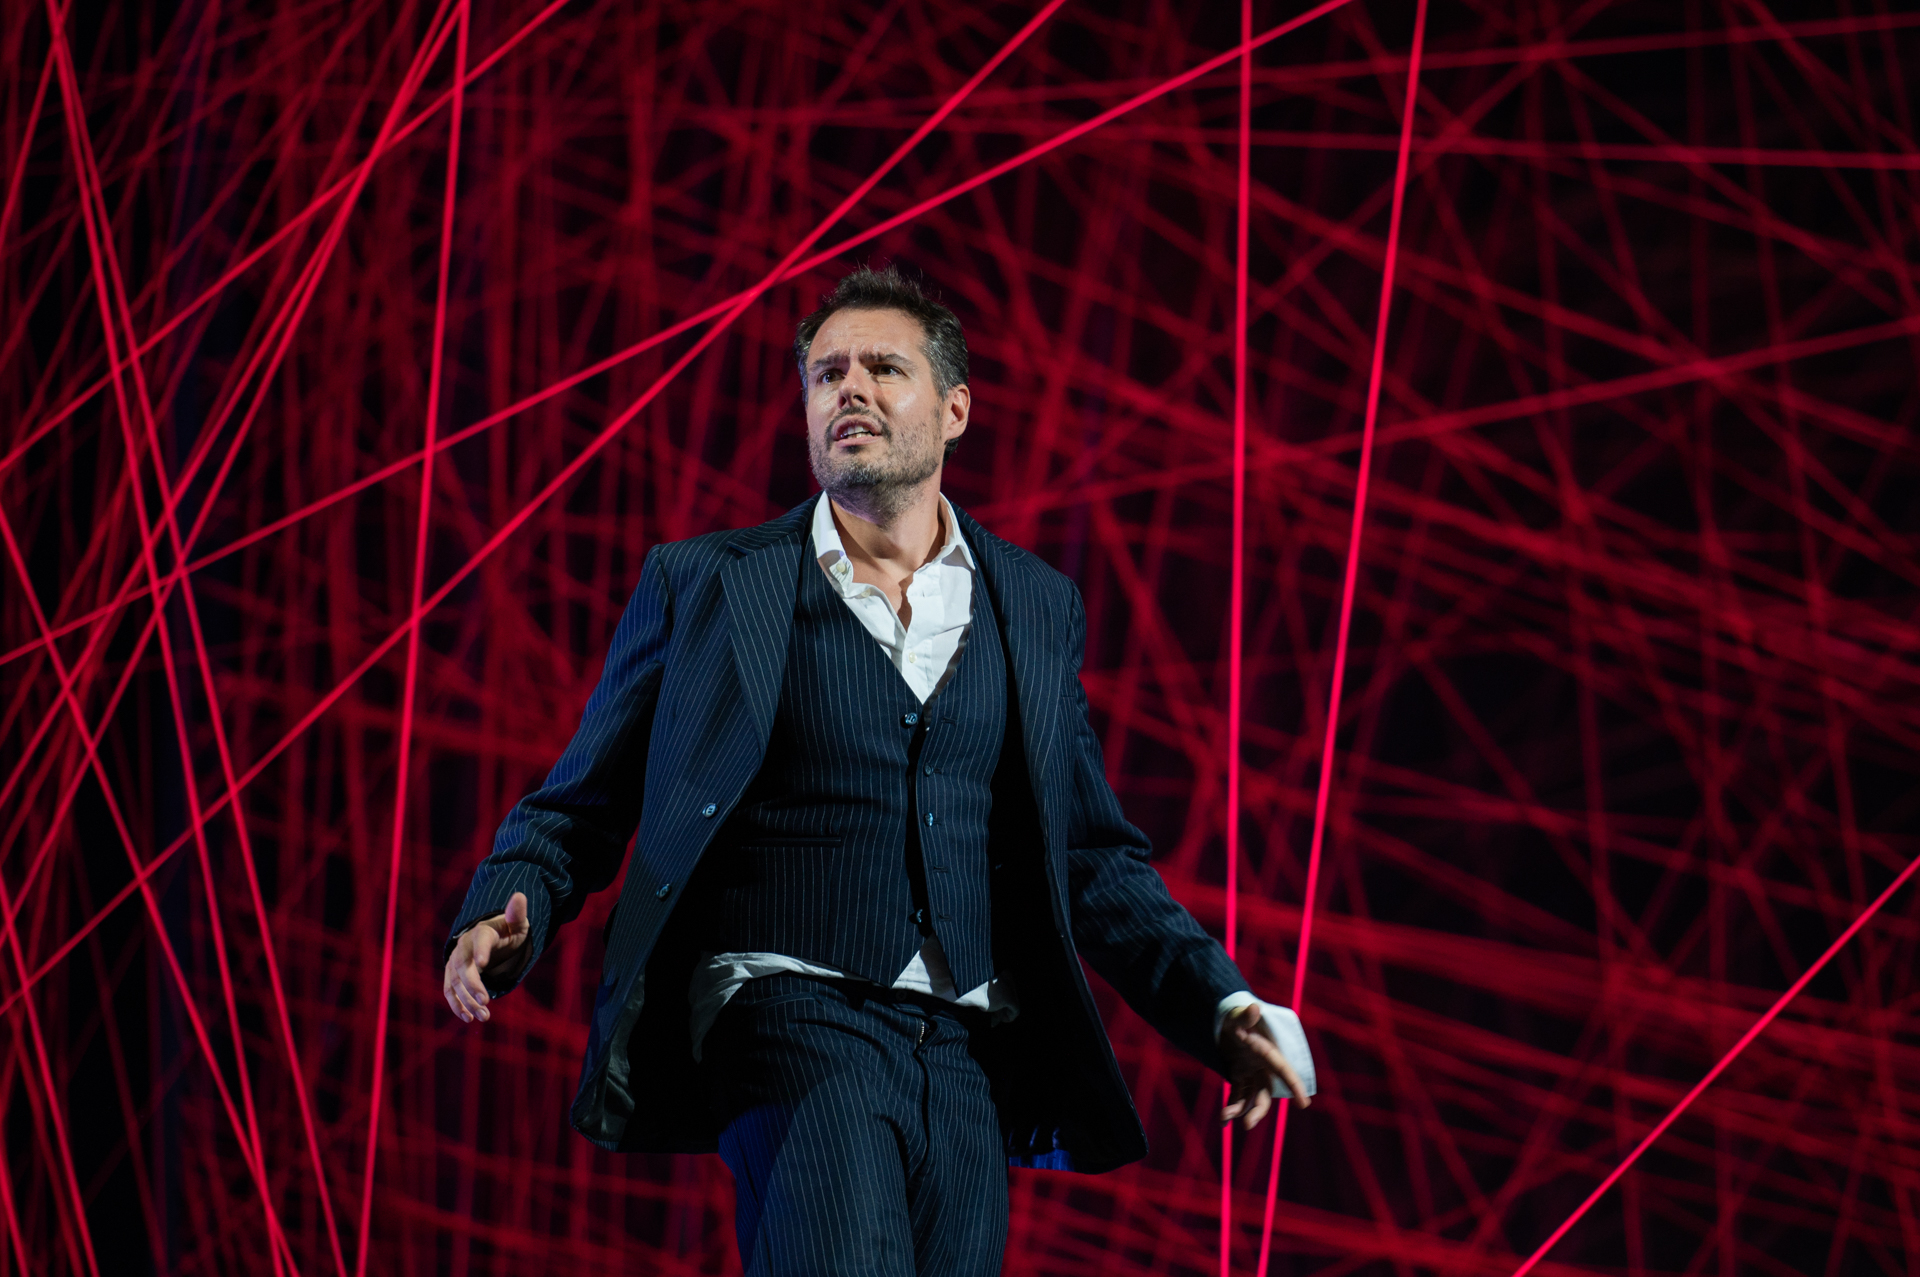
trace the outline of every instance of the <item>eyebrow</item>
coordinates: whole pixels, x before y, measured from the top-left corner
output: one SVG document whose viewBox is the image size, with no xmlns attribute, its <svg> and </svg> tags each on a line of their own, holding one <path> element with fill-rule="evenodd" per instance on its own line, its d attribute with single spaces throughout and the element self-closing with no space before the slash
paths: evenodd
<svg viewBox="0 0 1920 1277">
<path fill-rule="evenodd" d="M 868 350 L 857 352 L 854 357 L 863 362 L 886 362 L 898 364 L 909 368 L 915 366 L 915 360 L 910 356 L 893 350 Z M 847 361 L 848 357 L 844 352 L 837 352 L 811 362 L 808 366 L 810 374 Z"/>
</svg>

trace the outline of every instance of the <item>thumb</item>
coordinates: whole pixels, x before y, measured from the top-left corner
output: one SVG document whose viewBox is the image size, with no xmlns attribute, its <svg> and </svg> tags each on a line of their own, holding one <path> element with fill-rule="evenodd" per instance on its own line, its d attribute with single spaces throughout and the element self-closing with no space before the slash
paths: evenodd
<svg viewBox="0 0 1920 1277">
<path fill-rule="evenodd" d="M 504 914 L 504 933 L 503 938 L 509 945 L 517 945 L 529 932 L 529 909 L 527 896 L 522 892 L 515 892 L 510 898 Z"/>
</svg>

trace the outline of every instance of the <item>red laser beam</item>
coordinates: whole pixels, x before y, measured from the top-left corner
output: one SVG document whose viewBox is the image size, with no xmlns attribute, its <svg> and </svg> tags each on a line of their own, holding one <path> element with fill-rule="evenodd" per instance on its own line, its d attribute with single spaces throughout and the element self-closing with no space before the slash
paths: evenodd
<svg viewBox="0 0 1920 1277">
<path fill-rule="evenodd" d="M 1534 1269 L 1556 1245 L 1670 1127 L 1852 940 L 1873 916 L 1911 879 L 1920 865 L 1918 858 L 1909 865 L 1883 890 L 1772 1005 L 1759 1017 L 1720 1059 L 1642 1139 L 1561 1224 L 1514 1270 L 1513 1277 L 1523 1277 Z"/>
<path fill-rule="evenodd" d="M 410 607 L 414 620 L 407 628 L 407 652 L 400 713 L 396 792 L 392 824 L 372 1069 L 354 1275 L 363 1277 L 367 1270 L 392 989 L 406 827 L 407 797 L 419 668 L 421 603 L 428 566 L 435 448 L 441 407 L 448 292 L 451 272 L 470 8 L 467 0 L 461 0 L 456 9 L 454 84 L 444 182 L 425 427 L 411 582 Z"/>
<path fill-rule="evenodd" d="M 1247 391 L 1248 254 L 1251 207 L 1251 113 L 1253 16 L 1251 0 L 1241 0 L 1234 260 L 1231 554 L 1229 600 L 1228 702 L 1226 719 L 1225 946 L 1229 960 L 1237 953 L 1241 796 L 1241 728 L 1243 664 Z M 1232 1265 L 1233 1124 L 1222 1123 L 1220 1156 L 1219 1267 L 1221 1277 L 1229 1277 Z M 1231 1083 L 1223 1088 L 1223 1107 L 1231 1098 Z"/>
<path fill-rule="evenodd" d="M 1336 737 L 1341 717 L 1341 706 L 1382 388 L 1400 235 L 1427 14 L 1427 0 L 1418 0 L 1403 103 L 1400 139 L 1394 176 L 1357 470 L 1325 718 L 1292 989 L 1292 1007 L 1302 1007 L 1334 770 Z M 1264 1277 L 1270 1253 L 1269 1235 L 1276 1203 L 1290 1104 L 1282 1099 L 1275 1117 L 1275 1134 L 1264 1209 L 1259 1277 Z"/>
</svg>

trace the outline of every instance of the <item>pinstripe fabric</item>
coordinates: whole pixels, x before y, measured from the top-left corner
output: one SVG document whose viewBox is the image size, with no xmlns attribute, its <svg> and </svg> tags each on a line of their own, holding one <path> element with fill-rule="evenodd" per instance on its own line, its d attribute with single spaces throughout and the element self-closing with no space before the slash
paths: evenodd
<svg viewBox="0 0 1920 1277">
<path fill-rule="evenodd" d="M 587 893 L 610 885 L 638 828 L 607 947 L 573 1124 L 602 1147 L 655 1151 L 711 1151 L 717 1134 L 704 1107 L 684 1101 L 696 1092 L 684 993 L 701 940 L 693 911 L 676 909 L 695 868 L 760 769 L 778 708 L 812 501 L 766 524 L 653 548 L 576 734 L 547 780 L 508 814 L 454 924 L 452 935 L 500 910 L 515 889 L 529 895 L 532 955 L 537 960 L 556 928 L 577 915 Z M 1210 1021 L 1220 998 L 1249 986 L 1218 946 L 1166 892 L 1141 832 L 1126 821 L 1108 784 L 1078 678 L 1085 617 L 1073 583 L 1024 551 L 996 537 L 954 508 L 979 567 L 979 583 L 998 623 L 1011 686 L 1004 763 L 994 776 L 993 845 L 993 965 L 1014 972 L 1024 1013 L 993 1036 L 1001 1058 L 994 1078 L 1012 1158 L 1022 1163 L 1101 1171 L 1142 1157 L 1146 1144 L 1077 960 L 1083 954 L 1138 1012 L 1177 1045 L 1218 1068 Z"/>
<path fill-rule="evenodd" d="M 944 687 L 924 706 L 814 563 L 802 561 L 781 693 L 765 759 L 697 874 L 696 899 L 713 916 L 701 926 L 705 946 L 715 951 L 779 953 L 890 986 L 922 946 L 928 928 L 939 936 L 957 987 L 972 989 L 991 978 L 990 879 L 987 845 L 993 774 L 1000 760 L 1006 713 L 1006 668 L 989 600 L 981 598 L 973 611 L 981 641 L 967 643 Z"/>
<path fill-rule="evenodd" d="M 718 1149 L 735 1176 L 738 1249 L 747 1277 L 862 1273 L 883 1277 L 983 1277 L 1000 1271 L 1008 1218 L 1007 1171 L 989 1082 L 974 1052 L 973 1029 L 985 1015 L 860 997 L 845 986 L 779 974 L 750 982 L 728 1005 L 713 1028 L 713 1051 L 702 1071 L 705 1097 L 721 1133 Z"/>
</svg>

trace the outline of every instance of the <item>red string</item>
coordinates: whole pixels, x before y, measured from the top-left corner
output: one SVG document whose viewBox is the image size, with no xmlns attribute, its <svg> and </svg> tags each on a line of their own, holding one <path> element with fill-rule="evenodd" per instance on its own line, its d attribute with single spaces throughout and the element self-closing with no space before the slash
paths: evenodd
<svg viewBox="0 0 1920 1277">
<path fill-rule="evenodd" d="M 1568 1218 L 1551 1233 L 1514 1272 L 1512 1277 L 1525 1277 L 1587 1212 L 1767 1027 L 1920 868 L 1920 857 L 1916 857 L 1855 919 L 1739 1039 L 1581 1203 Z"/>
<path fill-rule="evenodd" d="M 1234 334 L 1233 360 L 1234 376 L 1230 597 L 1226 766 L 1225 909 L 1225 948 L 1230 961 L 1237 956 L 1238 896 L 1241 810 L 1246 451 L 1247 433 L 1247 323 L 1248 311 L 1252 54 L 1252 0 L 1242 0 L 1239 80 L 1236 196 Z M 1224 1277 L 1231 1273 L 1234 1124 L 1222 1123 L 1219 1243 L 1219 1272 Z M 1223 1085 L 1223 1107 L 1232 1100 L 1232 1084 Z"/>
<path fill-rule="evenodd" d="M 1324 731 L 1291 1000 L 1294 1010 L 1302 1008 L 1325 837 L 1336 743 L 1380 400 L 1417 99 L 1428 0 L 1418 0 L 1415 14 L 1371 362 L 1352 517 Z M 1271 1253 L 1271 1240 L 1290 1103 L 1282 1099 L 1275 1115 L 1274 1141 L 1263 1213 L 1263 1230 L 1256 1277 L 1266 1277 Z"/>
<path fill-rule="evenodd" d="M 368 1265 L 392 986 L 421 640 L 420 618 L 431 531 L 431 504 L 435 449 L 443 383 L 448 293 L 458 191 L 459 159 L 470 20 L 469 0 L 461 0 L 456 15 L 455 61 L 440 232 L 440 241 L 422 467 L 418 491 L 414 560 L 409 603 L 415 623 L 409 625 L 395 768 L 395 792 L 375 1029 L 354 1275 L 364 1277 Z"/>
</svg>

